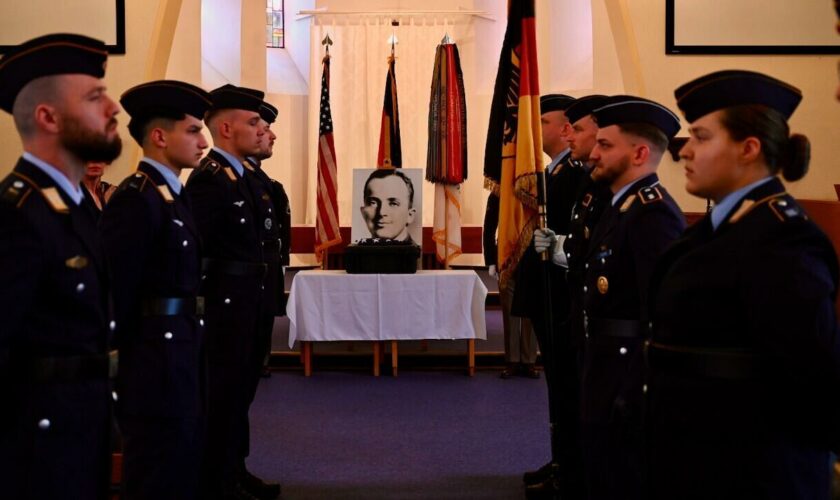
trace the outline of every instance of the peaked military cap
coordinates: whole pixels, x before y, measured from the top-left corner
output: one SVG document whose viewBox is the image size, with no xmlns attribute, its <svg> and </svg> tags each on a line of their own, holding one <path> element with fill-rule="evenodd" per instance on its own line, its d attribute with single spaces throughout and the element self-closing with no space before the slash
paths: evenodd
<svg viewBox="0 0 840 500">
<path fill-rule="evenodd" d="M 259 111 L 260 116 L 266 123 L 271 124 L 276 120 L 278 113 L 278 109 L 272 105 L 267 102 L 263 101 Z"/>
<path fill-rule="evenodd" d="M 545 113 L 555 111 L 565 111 L 571 104 L 575 102 L 575 98 L 562 94 L 548 94 L 540 97 L 540 101 L 541 113 Z"/>
<path fill-rule="evenodd" d="M 595 108 L 599 107 L 603 101 L 608 96 L 600 95 L 589 95 L 577 99 L 566 109 L 565 114 L 571 124 L 573 124 L 582 118 L 591 114 Z"/>
<path fill-rule="evenodd" d="M 84 74 L 99 78 L 104 77 L 107 58 L 107 52 L 104 42 L 81 35 L 71 34 L 50 34 L 33 39 L 15 47 L 0 59 L 0 109 L 11 113 L 16 98 L 21 90 L 31 81 L 41 77 L 65 74 Z"/>
<path fill-rule="evenodd" d="M 785 118 L 789 118 L 802 99 L 802 94 L 800 90 L 780 80 L 760 73 L 740 70 L 726 70 L 712 73 L 696 79 L 681 86 L 674 91 L 678 106 L 683 112 L 687 121 L 692 122 L 709 113 L 729 107 L 741 105 L 765 105 L 780 112 Z"/>
<path fill-rule="evenodd" d="M 255 112 L 259 113 L 264 97 L 264 93 L 258 90 L 227 84 L 210 92 L 212 103 L 211 109 L 217 110 L 224 109 L 238 109 Z"/>
<path fill-rule="evenodd" d="M 159 114 L 187 114 L 202 120 L 212 103 L 209 93 L 202 89 L 189 83 L 173 80 L 158 80 L 138 85 L 126 91 L 120 98 L 120 103 L 127 113 L 134 119 L 147 119 L 154 118 Z"/>
<path fill-rule="evenodd" d="M 600 128 L 627 123 L 646 123 L 659 129 L 670 139 L 680 130 L 680 121 L 676 114 L 664 106 L 651 100 L 629 95 L 610 96 L 603 100 L 600 107 L 592 111 Z"/>
</svg>

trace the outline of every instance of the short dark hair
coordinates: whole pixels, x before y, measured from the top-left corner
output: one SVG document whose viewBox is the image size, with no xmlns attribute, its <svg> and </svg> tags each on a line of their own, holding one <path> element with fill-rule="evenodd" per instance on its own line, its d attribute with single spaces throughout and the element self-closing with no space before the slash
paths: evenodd
<svg viewBox="0 0 840 500">
<path fill-rule="evenodd" d="M 382 179 L 391 176 L 396 176 L 403 180 L 407 186 L 409 202 L 409 208 L 413 208 L 414 192 L 413 184 L 410 178 L 397 168 L 381 168 L 373 171 L 365 182 L 363 192 L 364 198 L 367 198 L 369 194 L 369 183 L 375 179 Z"/>
<path fill-rule="evenodd" d="M 186 118 L 186 113 L 163 109 L 161 110 L 150 110 L 142 115 L 131 119 L 128 125 L 129 135 L 142 147 L 144 141 L 151 130 L 156 127 L 160 127 L 170 131 L 176 122 Z"/>
<path fill-rule="evenodd" d="M 633 123 L 623 123 L 617 125 L 621 132 L 641 138 L 651 144 L 660 154 L 667 150 L 669 140 L 665 133 L 658 128 L 650 124 L 641 122 L 635 122 Z"/>
<path fill-rule="evenodd" d="M 729 133 L 733 140 L 742 141 L 749 137 L 755 137 L 761 142 L 761 149 L 766 163 L 771 174 L 776 175 L 781 171 L 784 178 L 789 181 L 799 180 L 807 173 L 810 160 L 810 142 L 806 136 L 799 134 L 791 135 L 787 121 L 781 113 L 772 108 L 762 105 L 740 105 L 722 109 L 721 124 Z"/>
</svg>

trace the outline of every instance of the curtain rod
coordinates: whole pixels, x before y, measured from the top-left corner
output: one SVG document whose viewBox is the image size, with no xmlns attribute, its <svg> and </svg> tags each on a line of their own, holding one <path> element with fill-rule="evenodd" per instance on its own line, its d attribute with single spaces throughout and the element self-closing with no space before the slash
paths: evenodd
<svg viewBox="0 0 840 500">
<path fill-rule="evenodd" d="M 300 10 L 298 13 L 299 18 L 324 15 L 348 15 L 371 16 L 386 16 L 439 15 L 467 15 L 481 18 L 493 21 L 497 20 L 492 16 L 488 15 L 486 11 L 476 10 L 441 10 L 409 11 L 390 11 L 386 10 L 378 11 L 341 11 L 337 10 L 333 11 L 324 8 L 313 10 Z"/>
</svg>

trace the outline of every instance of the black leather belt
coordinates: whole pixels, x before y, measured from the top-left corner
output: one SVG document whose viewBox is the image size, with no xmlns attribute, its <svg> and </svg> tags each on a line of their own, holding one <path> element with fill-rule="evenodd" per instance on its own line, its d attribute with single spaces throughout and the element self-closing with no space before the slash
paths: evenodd
<svg viewBox="0 0 840 500">
<path fill-rule="evenodd" d="M 755 379 L 767 374 L 769 357 L 743 350 L 734 350 L 706 349 L 662 344 L 650 341 L 645 347 L 647 365 L 652 370 L 677 375 L 696 377 L 728 379 Z"/>
<path fill-rule="evenodd" d="M 604 318 L 586 318 L 585 322 L 586 326 L 586 332 L 594 337 L 632 338 L 637 338 L 641 336 L 642 332 L 642 327 L 640 321 L 636 320 L 602 319 Z"/>
<path fill-rule="evenodd" d="M 105 354 L 84 355 L 36 358 L 29 363 L 27 370 L 30 380 L 41 383 L 52 382 L 70 382 L 84 380 L 106 380 L 115 378 L 118 370 L 118 350 L 113 350 Z"/>
<path fill-rule="evenodd" d="M 206 258 L 202 260 L 202 271 L 206 273 L 220 273 L 234 276 L 247 277 L 251 276 L 258 277 L 264 276 L 266 271 L 266 265 L 262 263 L 256 263 L 237 261 L 229 261 L 218 259 Z"/>
<path fill-rule="evenodd" d="M 179 315 L 192 316 L 200 316 L 204 314 L 204 297 L 189 297 L 185 298 L 156 298 L 143 300 L 142 305 L 142 316 L 175 316 Z"/>
</svg>

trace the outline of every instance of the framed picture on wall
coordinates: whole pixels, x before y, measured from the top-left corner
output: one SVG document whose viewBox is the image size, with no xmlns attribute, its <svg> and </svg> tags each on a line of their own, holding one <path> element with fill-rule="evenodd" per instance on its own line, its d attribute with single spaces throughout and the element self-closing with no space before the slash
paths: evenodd
<svg viewBox="0 0 840 500">
<path fill-rule="evenodd" d="M 125 41 L 125 0 L 76 0 L 63 2 L 52 0 L 25 0 L 21 1 L 0 1 L 0 17 L 3 21 L 3 28 L 0 32 L 0 53 L 6 52 L 11 48 L 33 38 L 50 33 L 71 33 L 84 35 L 104 41 L 110 54 L 124 54 L 126 50 Z"/>
<path fill-rule="evenodd" d="M 828 0 L 666 0 L 666 54 L 675 55 L 704 54 L 725 54 L 729 55 L 752 54 L 782 55 L 787 54 L 840 54 L 840 38 L 835 27 L 837 19 L 833 3 Z"/>
<path fill-rule="evenodd" d="M 353 170 L 353 181 L 351 241 L 355 242 L 367 238 L 384 238 L 405 241 L 409 240 L 421 245 L 422 239 L 422 190 L 424 178 L 424 169 L 416 168 L 382 169 L 366 168 Z"/>
</svg>

